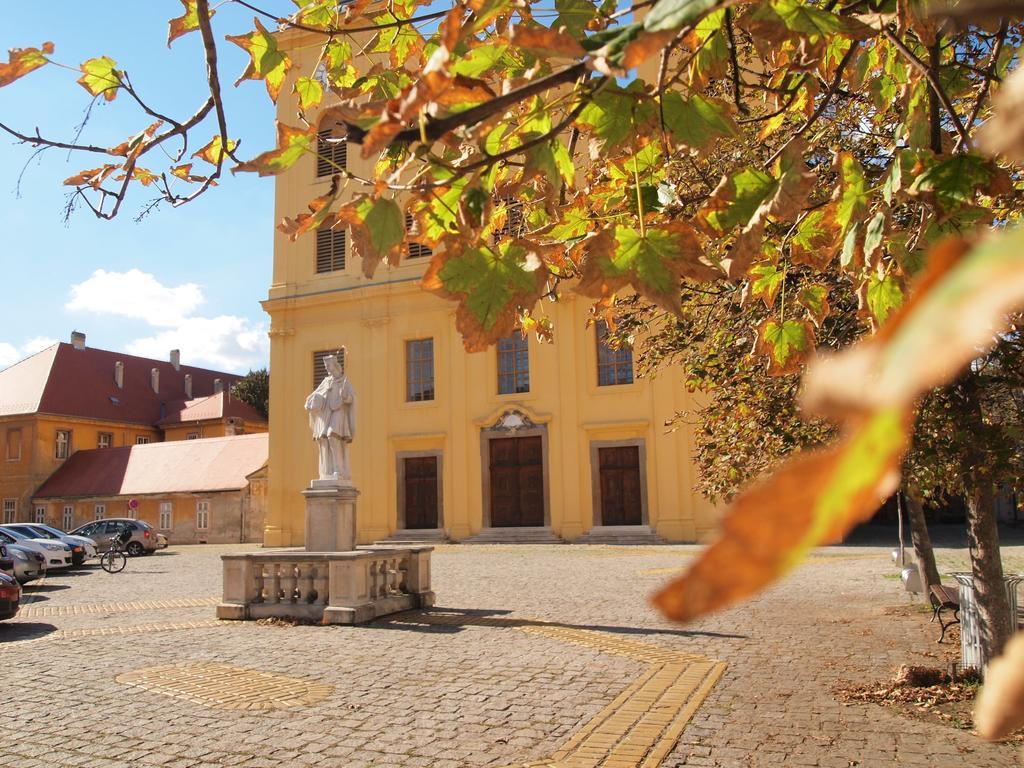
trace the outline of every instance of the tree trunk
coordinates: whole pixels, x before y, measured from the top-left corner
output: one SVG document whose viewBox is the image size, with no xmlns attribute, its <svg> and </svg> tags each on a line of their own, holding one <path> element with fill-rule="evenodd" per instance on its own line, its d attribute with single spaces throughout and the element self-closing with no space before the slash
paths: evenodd
<svg viewBox="0 0 1024 768">
<path fill-rule="evenodd" d="M 980 621 L 982 642 L 987 660 L 997 657 L 1016 627 L 1011 625 L 1008 601 L 1004 585 L 995 502 L 994 486 L 988 478 L 981 476 L 975 468 L 968 475 L 966 496 L 968 517 L 967 528 L 969 547 Z"/>
<path fill-rule="evenodd" d="M 912 543 L 922 583 L 924 602 L 929 603 L 930 586 L 941 584 L 941 580 L 937 567 L 932 544 L 926 521 L 921 498 L 916 488 L 908 486 L 905 490 L 906 504 L 911 531 Z"/>
</svg>

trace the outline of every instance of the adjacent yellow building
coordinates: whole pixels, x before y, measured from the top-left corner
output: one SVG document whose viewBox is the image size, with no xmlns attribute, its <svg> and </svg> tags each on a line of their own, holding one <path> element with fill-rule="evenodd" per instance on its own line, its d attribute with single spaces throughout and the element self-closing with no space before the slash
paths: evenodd
<svg viewBox="0 0 1024 768">
<path fill-rule="evenodd" d="M 692 405 L 688 394 L 673 376 L 637 380 L 629 350 L 613 350 L 601 342 L 601 327 L 587 326 L 589 301 L 569 295 L 544 307 L 556 327 L 556 340 L 550 345 L 513 335 L 485 353 L 467 353 L 455 328 L 453 304 L 423 291 L 418 283 L 429 261 L 429 250 L 418 246 L 398 268 L 382 264 L 370 280 L 353 259 L 343 229 L 321 231 L 294 241 L 276 231 L 272 283 L 263 307 L 271 317 L 271 436 L 265 546 L 302 545 L 304 533 L 304 501 L 301 493 L 317 470 L 316 453 L 302 405 L 323 374 L 322 356 L 346 346 L 345 369 L 356 391 L 356 435 L 351 454 L 354 482 L 361 492 L 358 509 L 358 540 L 363 543 L 389 538 L 476 540 L 696 541 L 711 530 L 717 517 L 714 507 L 694 490 L 693 441 L 689 430 L 666 431 L 664 421 Z M 332 166 L 309 155 L 276 180 L 276 219 L 300 213 L 311 199 L 327 192 Z M 312 72 L 320 50 L 317 37 L 291 30 L 277 37 L 294 61 L 290 78 Z M 323 143 L 320 150 L 357 174 L 372 176 L 372 165 L 342 143 Z M 289 81 L 280 93 L 279 120 L 294 123 L 295 106 Z"/>
</svg>

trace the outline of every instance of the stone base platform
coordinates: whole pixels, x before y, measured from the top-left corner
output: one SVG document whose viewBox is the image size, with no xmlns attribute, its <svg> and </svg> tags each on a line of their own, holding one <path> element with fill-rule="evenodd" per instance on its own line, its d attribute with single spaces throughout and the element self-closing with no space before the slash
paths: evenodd
<svg viewBox="0 0 1024 768">
<path fill-rule="evenodd" d="M 314 621 L 326 624 L 357 624 L 371 621 L 378 617 L 402 611 L 430 607 L 434 604 L 435 596 L 430 587 L 430 556 L 433 546 L 416 546 L 363 548 L 355 551 L 318 553 L 292 550 L 223 555 L 223 599 L 215 611 L 218 619 L 247 620 L 272 617 Z"/>
</svg>

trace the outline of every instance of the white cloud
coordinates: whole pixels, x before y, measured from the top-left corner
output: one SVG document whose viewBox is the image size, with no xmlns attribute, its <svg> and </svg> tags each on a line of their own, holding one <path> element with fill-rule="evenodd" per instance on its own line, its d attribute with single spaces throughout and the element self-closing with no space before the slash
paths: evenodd
<svg viewBox="0 0 1024 768">
<path fill-rule="evenodd" d="M 213 318 L 195 317 L 185 319 L 175 328 L 163 331 L 153 336 L 139 339 L 129 344 L 127 350 L 130 354 L 163 359 L 170 349 L 181 349 L 182 363 L 190 365 L 207 365 L 217 369 L 240 371 L 253 367 L 265 365 L 269 350 L 265 326 L 254 324 L 246 318 L 228 315 Z"/>
<path fill-rule="evenodd" d="M 57 343 L 55 339 L 40 336 L 27 340 L 22 346 L 22 353 L 26 356 L 34 354 Z"/>
<path fill-rule="evenodd" d="M 71 286 L 71 297 L 65 308 L 72 311 L 82 311 L 140 319 L 151 325 L 159 327 L 174 327 L 179 325 L 195 311 L 205 300 L 200 286 L 194 283 L 187 283 L 174 287 L 165 286 L 151 274 L 134 269 L 123 272 L 108 272 L 99 268 L 84 282 Z"/>
</svg>

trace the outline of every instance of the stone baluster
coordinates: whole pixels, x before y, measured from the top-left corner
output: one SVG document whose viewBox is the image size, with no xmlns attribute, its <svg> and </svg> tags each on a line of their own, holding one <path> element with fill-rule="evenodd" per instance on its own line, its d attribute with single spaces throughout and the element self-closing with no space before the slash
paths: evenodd
<svg viewBox="0 0 1024 768">
<path fill-rule="evenodd" d="M 316 566 L 311 562 L 303 564 L 303 586 L 301 590 L 301 596 L 302 602 L 309 603 L 313 603 L 314 599 L 314 590 L 316 589 L 314 581 L 314 575 Z"/>
<path fill-rule="evenodd" d="M 287 603 L 291 603 L 295 601 L 296 575 L 297 566 L 293 563 L 284 563 L 280 565 L 281 575 L 281 585 L 283 596 L 283 601 Z"/>
<path fill-rule="evenodd" d="M 280 603 L 281 594 L 280 589 L 281 585 L 280 574 L 280 564 L 276 563 L 271 563 L 267 565 L 270 572 L 268 598 L 268 602 L 275 604 Z"/>
<path fill-rule="evenodd" d="M 254 583 L 254 592 L 255 598 L 254 602 L 259 603 L 263 603 L 265 598 L 264 591 L 265 584 L 264 575 L 264 566 L 258 563 L 253 566 L 252 572 Z"/>
<path fill-rule="evenodd" d="M 370 583 L 371 587 L 370 592 L 371 599 L 379 599 L 381 592 L 382 575 L 379 561 L 370 560 L 370 572 L 371 576 Z"/>
<path fill-rule="evenodd" d="M 398 590 L 404 593 L 408 592 L 407 581 L 409 562 L 410 559 L 408 553 L 407 553 L 402 556 L 397 565 L 398 571 Z"/>
<path fill-rule="evenodd" d="M 396 558 L 392 558 L 389 562 L 389 592 L 396 595 L 399 591 L 399 560 Z"/>
<path fill-rule="evenodd" d="M 316 596 L 314 603 L 317 605 L 326 605 L 328 601 L 329 591 L 329 564 L 324 562 L 316 565 L 316 569 L 315 578 L 313 579 Z"/>
</svg>

